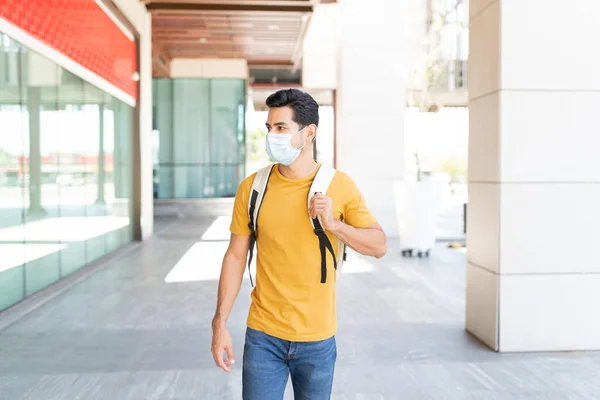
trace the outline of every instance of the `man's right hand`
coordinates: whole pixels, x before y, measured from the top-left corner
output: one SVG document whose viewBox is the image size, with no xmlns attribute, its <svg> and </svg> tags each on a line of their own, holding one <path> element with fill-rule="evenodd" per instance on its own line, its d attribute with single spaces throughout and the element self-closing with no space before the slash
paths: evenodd
<svg viewBox="0 0 600 400">
<path fill-rule="evenodd" d="M 226 327 L 223 325 L 217 323 L 213 325 L 212 350 L 213 357 L 216 365 L 227 372 L 232 372 L 231 366 L 235 363 L 234 359 L 232 343 L 232 339 Z M 227 352 L 227 359 L 224 359 L 224 353 Z"/>
<path fill-rule="evenodd" d="M 217 308 L 212 323 L 213 332 L 212 343 L 212 353 L 216 365 L 225 371 L 231 372 L 234 359 L 232 345 L 232 339 L 226 327 L 226 322 L 240 289 L 243 280 L 243 276 L 246 265 L 246 261 L 250 243 L 250 236 L 240 236 L 232 233 L 228 249 L 224 258 L 219 281 Z M 226 351 L 227 359 L 223 356 Z"/>
</svg>

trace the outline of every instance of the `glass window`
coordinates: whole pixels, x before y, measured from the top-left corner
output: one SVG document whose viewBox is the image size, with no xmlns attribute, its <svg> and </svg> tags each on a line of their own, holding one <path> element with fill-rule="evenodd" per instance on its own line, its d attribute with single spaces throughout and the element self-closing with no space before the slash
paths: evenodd
<svg viewBox="0 0 600 400">
<path fill-rule="evenodd" d="M 23 162 L 23 150 L 27 142 L 28 126 L 26 108 L 22 98 L 23 78 L 20 74 L 20 69 L 26 55 L 25 49 L 17 43 L 0 32 L 0 128 L 0 186 L 0 255 L 0 310 L 12 305 L 24 298 L 25 294 L 25 240 L 23 227 L 25 207 L 25 174 Z"/>
<path fill-rule="evenodd" d="M 94 122 L 86 120 L 86 112 L 84 104 L 84 81 L 67 71 L 62 71 L 60 84 L 58 88 L 60 107 L 58 143 L 60 147 L 59 179 L 60 197 L 60 220 L 56 221 L 59 225 L 60 242 L 65 246 L 61 253 L 61 263 L 63 275 L 71 274 L 86 265 L 86 240 L 89 235 L 88 231 L 90 227 L 85 224 L 86 212 L 86 205 L 88 198 L 86 191 L 86 151 L 88 138 L 90 134 L 89 130 L 95 130 Z"/>
<path fill-rule="evenodd" d="M 132 144 L 134 109 L 35 52 L 29 50 L 0 32 L 0 153 L 0 280 L 0 311 L 132 241 Z"/>
<path fill-rule="evenodd" d="M 23 98 L 27 111 L 27 128 L 23 153 L 24 189 L 25 204 L 24 217 L 25 251 L 26 255 L 25 276 L 26 295 L 32 294 L 59 280 L 61 276 L 60 267 L 60 254 L 61 246 L 56 235 L 57 222 L 60 216 L 58 187 L 56 182 L 57 172 L 57 164 L 53 157 L 57 150 L 57 93 L 56 89 L 60 73 L 60 67 L 34 52 L 27 51 L 27 63 L 35 68 L 28 68 L 27 83 L 23 88 Z"/>
<path fill-rule="evenodd" d="M 107 176 L 106 181 L 107 189 L 105 194 L 108 220 L 111 228 L 108 234 L 107 248 L 112 249 L 133 241 L 133 231 L 131 222 L 133 215 L 133 204 L 132 200 L 133 188 L 133 149 L 132 144 L 133 118 L 134 114 L 132 108 L 112 96 L 108 105 L 108 122 L 104 140 Z"/>
<path fill-rule="evenodd" d="M 154 167 L 155 183 L 156 187 L 155 191 L 158 198 L 167 199 L 174 197 L 173 176 L 173 165 L 174 161 L 173 152 L 173 114 L 172 110 L 173 98 L 173 84 L 171 79 L 153 79 L 153 91 L 154 129 L 158 134 L 159 141 L 158 160 Z"/>
<path fill-rule="evenodd" d="M 210 151 L 211 139 L 210 132 L 211 128 L 209 116 L 210 108 L 209 99 L 209 81 L 202 79 L 175 79 L 173 83 L 173 129 L 172 133 L 173 151 L 174 198 L 189 198 L 212 197 L 214 190 L 210 177 L 211 155 Z"/>
<path fill-rule="evenodd" d="M 158 133 L 158 162 L 155 166 L 156 194 L 158 198 L 192 198 L 233 197 L 241 180 L 245 175 L 245 81 L 237 79 L 154 79 L 154 99 L 155 123 L 154 128 Z"/>
<path fill-rule="evenodd" d="M 213 139 L 210 152 L 214 158 L 212 173 L 214 185 L 214 197 L 234 197 L 242 175 L 238 175 L 238 165 L 244 163 L 245 133 L 245 122 L 244 118 L 245 112 L 245 86 L 243 81 L 237 80 L 220 79 L 211 81 L 211 119 L 212 123 L 211 130 Z"/>
</svg>

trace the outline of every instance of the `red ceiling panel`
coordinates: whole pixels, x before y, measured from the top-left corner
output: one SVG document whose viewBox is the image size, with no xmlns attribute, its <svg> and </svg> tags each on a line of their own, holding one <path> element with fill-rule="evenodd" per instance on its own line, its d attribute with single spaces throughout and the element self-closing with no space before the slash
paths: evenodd
<svg viewBox="0 0 600 400">
<path fill-rule="evenodd" d="M 0 16 L 61 53 L 120 89 L 132 97 L 137 99 L 137 83 L 132 78 L 137 69 L 136 46 L 94 0 L 0 0 Z"/>
</svg>

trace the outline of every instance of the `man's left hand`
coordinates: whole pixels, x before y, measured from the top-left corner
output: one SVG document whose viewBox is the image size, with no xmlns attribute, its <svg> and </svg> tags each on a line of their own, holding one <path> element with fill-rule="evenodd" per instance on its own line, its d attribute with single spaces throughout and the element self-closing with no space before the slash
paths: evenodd
<svg viewBox="0 0 600 400">
<path fill-rule="evenodd" d="M 309 210 L 309 214 L 313 219 L 320 215 L 321 219 L 321 223 L 323 228 L 331 231 L 339 221 L 334 218 L 333 209 L 332 199 L 320 193 L 316 193 L 312 198 L 310 204 Z"/>
</svg>

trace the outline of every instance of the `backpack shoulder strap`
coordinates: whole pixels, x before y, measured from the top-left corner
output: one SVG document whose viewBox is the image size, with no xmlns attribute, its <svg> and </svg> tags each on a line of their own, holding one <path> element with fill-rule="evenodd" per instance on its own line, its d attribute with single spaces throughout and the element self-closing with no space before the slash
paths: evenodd
<svg viewBox="0 0 600 400">
<path fill-rule="evenodd" d="M 274 165 L 272 164 L 258 171 L 254 179 L 251 190 L 248 205 L 248 213 L 250 220 L 250 227 L 251 231 L 256 231 L 258 216 L 266 190 L 269 178 Z"/>
<path fill-rule="evenodd" d="M 333 259 L 335 268 L 338 268 L 345 257 L 345 248 L 342 251 L 338 250 L 338 257 L 344 252 L 344 256 L 337 260 L 333 247 L 322 226 L 321 217 L 311 218 L 311 222 L 313 229 L 319 240 L 319 244 L 321 255 L 321 283 L 325 283 L 327 275 L 327 265 L 326 261 L 327 255 L 327 251 L 329 251 Z M 312 183 L 308 197 L 308 202 L 309 206 L 312 198 L 316 193 L 321 193 L 325 195 L 337 171 L 333 167 L 326 165 L 321 165 Z"/>
<path fill-rule="evenodd" d="M 252 263 L 254 249 L 256 241 L 256 235 L 258 224 L 257 222 L 259 213 L 267 187 L 268 181 L 273 168 L 274 164 L 268 165 L 270 166 L 265 167 L 258 171 L 254 179 L 250 193 L 248 204 L 249 228 L 251 232 L 251 238 L 249 248 L 248 269 L 251 285 L 254 286 L 250 269 L 251 261 Z"/>
<path fill-rule="evenodd" d="M 337 170 L 330 166 L 322 164 L 319 169 L 312 183 L 309 193 L 308 201 L 309 205 L 312 198 L 316 193 L 321 193 L 326 195 L 328 189 L 337 171 Z"/>
</svg>

